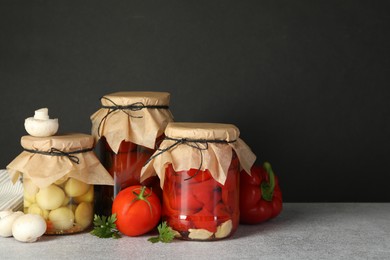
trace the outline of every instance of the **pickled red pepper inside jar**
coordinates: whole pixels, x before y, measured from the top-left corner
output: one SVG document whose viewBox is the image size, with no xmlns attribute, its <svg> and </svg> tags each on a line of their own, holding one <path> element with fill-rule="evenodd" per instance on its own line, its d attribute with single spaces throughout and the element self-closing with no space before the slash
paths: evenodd
<svg viewBox="0 0 390 260">
<path fill-rule="evenodd" d="M 120 191 L 129 186 L 142 184 L 149 187 L 161 198 L 162 193 L 158 177 L 153 176 L 141 183 L 140 178 L 141 169 L 145 163 L 155 151 L 156 144 L 164 137 L 164 131 L 166 126 L 169 122 L 173 121 L 173 117 L 169 109 L 170 94 L 165 92 L 118 92 L 106 95 L 101 98 L 102 108 L 91 116 L 92 126 L 92 134 L 96 140 L 100 140 L 101 156 L 102 163 L 106 168 L 114 179 L 114 187 L 100 187 L 96 190 L 97 200 L 96 207 L 99 214 L 107 215 L 111 215 L 112 202 L 115 197 Z"/>
<path fill-rule="evenodd" d="M 186 240 L 218 240 L 231 236 L 237 229 L 239 222 L 239 176 L 241 167 L 248 173 L 256 158 L 250 149 L 239 137 L 239 129 L 233 125 L 227 124 L 197 123 L 169 123 L 165 131 L 165 138 L 149 161 L 142 170 L 142 179 L 148 178 L 155 172 L 159 176 L 163 191 L 163 207 L 162 212 L 163 218 L 173 230 L 177 231 L 177 237 Z"/>
<path fill-rule="evenodd" d="M 94 185 L 113 185 L 113 179 L 101 164 L 94 152 L 94 139 L 91 135 L 81 134 L 67 134 L 45 137 L 22 136 L 21 142 L 24 151 L 6 167 L 14 183 L 21 178 L 24 190 L 24 213 L 39 214 L 46 220 L 47 226 L 46 234 L 69 234 L 83 231 L 92 225 L 94 210 Z"/>
</svg>

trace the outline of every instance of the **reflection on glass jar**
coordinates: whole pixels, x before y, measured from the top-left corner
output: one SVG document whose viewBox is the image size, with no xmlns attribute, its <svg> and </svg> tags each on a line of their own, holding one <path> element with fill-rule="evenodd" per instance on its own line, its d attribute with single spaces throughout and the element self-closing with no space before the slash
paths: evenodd
<svg viewBox="0 0 390 260">
<path fill-rule="evenodd" d="M 165 176 L 163 198 L 163 219 L 167 221 L 169 225 L 180 234 L 179 238 L 186 240 L 215 240 L 231 236 L 237 229 L 239 221 L 239 162 L 237 157 L 233 151 L 233 156 L 231 164 L 229 168 L 226 181 L 223 185 L 216 181 L 211 175 L 209 170 L 199 171 L 196 169 L 175 172 L 171 164 L 167 167 Z"/>
<path fill-rule="evenodd" d="M 95 186 L 113 186 L 113 179 L 100 162 L 94 152 L 94 141 L 93 136 L 79 133 L 74 133 L 45 137 L 22 136 L 21 141 L 23 151 L 7 167 L 12 179 L 15 180 L 21 178 L 23 182 L 24 194 L 24 213 L 40 214 L 47 222 L 47 234 L 70 234 L 85 230 L 92 225 L 94 212 L 95 194 L 94 190 Z"/>
<path fill-rule="evenodd" d="M 140 182 L 140 174 L 142 168 L 146 162 L 155 151 L 140 145 L 135 144 L 131 142 L 122 141 L 118 153 L 114 153 L 106 141 L 104 137 L 102 139 L 102 163 L 106 168 L 114 180 L 114 186 L 106 186 L 96 187 L 96 191 L 99 192 L 99 198 L 101 198 L 97 211 L 104 215 L 108 216 L 111 215 L 111 209 L 113 200 L 120 191 L 127 187 L 135 185 L 144 185 L 152 189 L 152 192 L 156 193 L 160 199 L 162 196 L 162 191 L 160 185 L 160 181 L 157 176 L 153 176 L 142 182 Z"/>
<path fill-rule="evenodd" d="M 24 212 L 27 213 L 41 215 L 45 220 L 47 224 L 46 234 L 66 234 L 79 232 L 85 230 L 91 225 L 93 218 L 94 185 L 87 184 L 74 178 L 63 177 L 47 187 L 40 188 L 33 183 L 31 179 L 25 178 L 23 180 L 24 194 Z"/>
<path fill-rule="evenodd" d="M 104 166 L 114 179 L 114 187 L 95 187 L 96 197 L 95 209 L 98 214 L 109 216 L 111 213 L 113 200 L 118 193 L 125 188 L 134 185 L 144 185 L 148 187 L 161 198 L 161 188 L 157 177 L 150 178 L 140 183 L 141 169 L 153 153 L 160 139 L 163 138 L 166 125 L 174 119 L 169 109 L 170 94 L 166 92 L 150 92 L 124 91 L 104 95 L 101 99 L 102 107 L 91 116 L 92 126 L 92 134 L 100 144 L 101 154 L 100 158 Z"/>
</svg>

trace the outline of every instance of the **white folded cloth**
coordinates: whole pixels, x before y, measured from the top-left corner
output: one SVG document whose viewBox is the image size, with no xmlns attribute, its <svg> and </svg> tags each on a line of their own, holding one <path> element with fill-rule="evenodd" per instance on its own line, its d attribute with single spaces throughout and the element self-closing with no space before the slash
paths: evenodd
<svg viewBox="0 0 390 260">
<path fill-rule="evenodd" d="M 7 209 L 11 209 L 15 211 L 19 210 L 23 210 L 23 187 L 22 182 L 18 181 L 14 184 L 12 183 L 8 173 L 6 170 L 0 170 L 0 211 L 6 210 Z"/>
</svg>

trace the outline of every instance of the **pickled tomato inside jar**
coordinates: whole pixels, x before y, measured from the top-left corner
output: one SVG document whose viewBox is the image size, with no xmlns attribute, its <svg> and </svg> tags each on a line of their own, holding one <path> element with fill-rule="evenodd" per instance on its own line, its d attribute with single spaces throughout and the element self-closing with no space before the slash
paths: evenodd
<svg viewBox="0 0 390 260">
<path fill-rule="evenodd" d="M 153 154 L 154 150 L 130 142 L 122 141 L 117 154 L 113 152 L 103 137 L 104 148 L 105 147 L 103 152 L 105 159 L 104 164 L 107 168 L 109 172 L 114 179 L 114 188 L 113 195 L 114 197 L 122 190 L 127 187 L 134 185 L 144 185 L 151 188 L 161 199 L 162 193 L 159 180 L 157 176 L 154 176 L 141 183 L 140 178 L 141 169 L 149 158 Z"/>
<path fill-rule="evenodd" d="M 237 228 L 239 220 L 239 199 L 238 195 L 239 181 L 239 163 L 237 157 L 234 155 L 228 171 L 226 180 L 223 185 L 214 179 L 209 170 L 201 171 L 197 169 L 191 169 L 187 171 L 180 171 L 176 172 L 170 163 L 166 169 L 163 191 L 163 219 L 167 221 L 170 226 L 180 234 L 180 238 L 192 240 L 214 240 L 230 236 L 234 233 Z"/>
<path fill-rule="evenodd" d="M 97 213 L 103 215 L 111 215 L 112 202 L 115 197 L 121 190 L 134 185 L 143 185 L 148 187 L 162 200 L 162 192 L 158 176 L 152 176 L 141 183 L 140 178 L 141 170 L 154 151 L 154 150 L 132 143 L 133 142 L 122 141 L 119 147 L 118 153 L 114 153 L 104 137 L 102 139 L 102 153 L 103 163 L 114 180 L 114 186 L 104 186 L 96 188 L 97 197 L 100 202 L 96 207 Z"/>
</svg>

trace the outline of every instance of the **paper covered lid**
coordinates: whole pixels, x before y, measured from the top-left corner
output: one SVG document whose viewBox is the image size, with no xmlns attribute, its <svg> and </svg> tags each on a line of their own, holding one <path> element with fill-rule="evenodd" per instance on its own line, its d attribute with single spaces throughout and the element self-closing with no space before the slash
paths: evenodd
<svg viewBox="0 0 390 260">
<path fill-rule="evenodd" d="M 151 157 L 150 161 L 142 168 L 141 175 L 141 180 L 145 180 L 156 173 L 160 179 L 161 186 L 163 186 L 165 175 L 165 169 L 168 164 L 172 164 L 174 171 L 180 171 L 192 169 L 209 170 L 214 179 L 223 184 L 225 183 L 234 151 L 237 155 L 239 159 L 241 168 L 250 174 L 250 169 L 257 158 L 246 143 L 239 138 L 239 130 L 236 126 L 229 124 L 201 123 L 183 123 L 173 122 L 168 124 L 165 133 L 166 137 L 157 150 Z"/>
<path fill-rule="evenodd" d="M 78 133 L 45 137 L 22 136 L 21 140 L 21 144 L 24 150 L 6 167 L 11 176 L 12 181 L 16 182 L 21 173 L 31 179 L 34 184 L 41 188 L 46 187 L 65 176 L 74 178 L 89 184 L 113 185 L 113 180 L 111 176 L 101 164 L 93 151 L 94 145 L 94 138 L 90 135 Z"/>
<path fill-rule="evenodd" d="M 117 92 L 105 95 L 101 100 L 101 104 L 104 106 L 112 106 L 116 104 L 124 106 L 130 105 L 138 103 L 142 103 L 144 105 L 156 105 L 169 106 L 170 100 L 170 94 L 166 92 L 149 92 L 127 91 L 123 91 L 121 92 Z"/>
<path fill-rule="evenodd" d="M 155 149 L 155 142 L 157 138 L 163 134 L 166 126 L 169 122 L 173 121 L 173 117 L 169 109 L 170 94 L 166 92 L 130 92 L 118 92 L 106 95 L 101 99 L 102 107 L 91 116 L 92 126 L 92 134 L 96 140 L 104 136 L 112 150 L 117 153 L 120 145 L 122 141 L 126 141 L 141 145 L 151 149 Z"/>
<path fill-rule="evenodd" d="M 182 138 L 202 140 L 219 140 L 232 141 L 236 140 L 239 136 L 240 132 L 238 128 L 232 124 L 210 123 L 193 123 L 177 122 L 173 122 L 168 124 L 165 131 L 165 135 L 172 138 Z"/>
<path fill-rule="evenodd" d="M 29 135 L 23 136 L 21 139 L 21 146 L 26 149 L 30 149 L 42 151 L 48 151 L 53 148 L 57 149 L 61 151 L 67 152 L 90 148 L 94 148 L 94 140 L 93 136 L 87 134 L 79 133 L 71 133 L 67 134 L 45 137 L 36 137 Z"/>
</svg>

